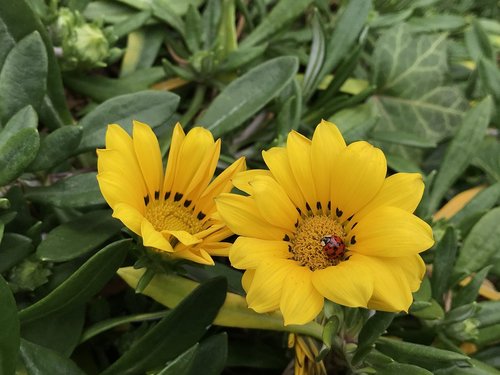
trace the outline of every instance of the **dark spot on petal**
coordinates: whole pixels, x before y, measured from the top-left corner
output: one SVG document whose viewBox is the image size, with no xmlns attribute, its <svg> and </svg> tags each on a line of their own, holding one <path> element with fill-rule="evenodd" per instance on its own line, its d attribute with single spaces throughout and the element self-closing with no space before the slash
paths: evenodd
<svg viewBox="0 0 500 375">
<path fill-rule="evenodd" d="M 174 201 L 176 202 L 181 200 L 183 196 L 183 194 L 181 193 L 176 193 L 174 197 Z"/>
<path fill-rule="evenodd" d="M 202 212 L 199 212 L 197 216 L 198 221 L 199 220 L 203 220 L 204 219 L 206 215 Z"/>
<path fill-rule="evenodd" d="M 320 210 L 322 209 L 321 201 L 320 203 L 319 200 L 316 204 L 317 209 Z"/>
<path fill-rule="evenodd" d="M 187 207 L 185 208 L 189 207 L 192 201 L 190 200 L 186 200 L 183 205 L 185 206 L 183 207 Z"/>
<path fill-rule="evenodd" d="M 166 192 L 164 196 L 165 201 L 166 200 L 170 197 L 171 193 L 172 192 Z"/>
<path fill-rule="evenodd" d="M 353 236 L 350 241 L 350 242 L 352 245 L 356 244 L 356 241 L 355 236 Z"/>
<path fill-rule="evenodd" d="M 288 235 L 286 233 L 285 236 L 283 238 L 284 241 L 289 241 L 290 239 Z"/>
<path fill-rule="evenodd" d="M 154 196 L 156 201 L 157 200 L 159 199 L 159 195 L 160 195 L 159 191 L 155 191 Z"/>
<path fill-rule="evenodd" d="M 328 201 L 327 207 L 329 211 L 330 209 L 331 211 L 331 201 Z"/>
<path fill-rule="evenodd" d="M 144 199 L 145 206 L 146 205 L 148 205 L 149 201 L 149 196 L 145 196 Z"/>
<path fill-rule="evenodd" d="M 347 217 L 347 221 L 349 221 L 353 218 L 354 214 L 352 215 L 348 218 Z"/>
<path fill-rule="evenodd" d="M 343 211 L 338 208 L 336 208 L 336 215 L 337 217 L 341 217 L 343 215 Z"/>
<path fill-rule="evenodd" d="M 311 209 L 310 205 L 306 202 L 306 207 L 307 211 L 311 211 Z"/>
<path fill-rule="evenodd" d="M 298 210 L 299 215 L 302 215 L 302 213 L 300 209 L 301 208 L 296 207 L 297 212 Z"/>
<path fill-rule="evenodd" d="M 352 229 L 359 223 L 357 222 L 353 224 L 351 228 Z"/>
<path fill-rule="evenodd" d="M 297 220 L 295 224 L 295 227 L 298 227 L 299 224 L 299 220 Z"/>
<path fill-rule="evenodd" d="M 291 245 L 288 245 L 288 251 L 291 252 L 292 252 L 292 248 Z"/>
</svg>

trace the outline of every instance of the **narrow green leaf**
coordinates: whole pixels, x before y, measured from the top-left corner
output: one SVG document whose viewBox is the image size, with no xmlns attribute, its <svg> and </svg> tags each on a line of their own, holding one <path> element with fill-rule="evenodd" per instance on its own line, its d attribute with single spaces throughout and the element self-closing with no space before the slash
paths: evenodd
<svg viewBox="0 0 500 375">
<path fill-rule="evenodd" d="M 376 347 L 378 350 L 394 359 L 395 361 L 416 365 L 427 369 L 432 370 L 442 367 L 448 367 L 457 364 L 463 367 L 470 367 L 469 359 L 470 358 L 462 354 L 441 349 L 435 347 L 416 344 L 383 337 L 377 340 Z"/>
<path fill-rule="evenodd" d="M 15 373 L 20 342 L 20 331 L 19 320 L 17 314 L 17 309 L 16 302 L 6 281 L 0 276 L 0 326 L 3 329 L 0 329 L 0 372 L 5 375 L 14 375 Z"/>
<path fill-rule="evenodd" d="M 107 283 L 122 263 L 130 247 L 131 240 L 122 240 L 113 243 L 107 246 L 97 253 L 58 287 L 45 297 L 32 305 L 20 311 L 19 316 L 22 322 L 28 322 L 58 311 L 85 303 Z"/>
<path fill-rule="evenodd" d="M 23 128 L 1 143 L 0 148 L 0 186 L 4 185 L 21 175 L 29 164 L 33 161 L 37 154 L 39 147 L 39 135 L 37 130 L 32 128 Z"/>
<path fill-rule="evenodd" d="M 444 294 L 450 286 L 450 276 L 451 276 L 456 257 L 457 249 L 457 236 L 454 228 L 450 226 L 447 227 L 441 240 L 437 245 L 435 249 L 435 253 L 433 265 L 433 272 L 431 277 L 432 293 L 433 298 L 437 300 L 440 304 L 444 304 L 443 297 Z"/>
<path fill-rule="evenodd" d="M 282 0 L 277 3 L 270 12 L 248 36 L 242 41 L 241 46 L 244 47 L 248 47 L 253 46 L 267 40 L 281 30 L 287 25 L 304 13 L 305 9 L 312 3 L 312 0 Z"/>
<path fill-rule="evenodd" d="M 488 265 L 482 269 L 473 276 L 471 281 L 458 292 L 455 296 L 453 300 L 453 307 L 464 305 L 475 301 L 478 296 L 479 290 L 483 282 L 486 278 L 488 273 L 493 265 Z"/>
<path fill-rule="evenodd" d="M 174 28 L 176 30 L 182 35 L 184 35 L 185 25 L 182 19 L 174 12 L 172 6 L 176 3 L 168 0 L 152 0 L 152 6 L 153 14 L 158 18 Z"/>
<path fill-rule="evenodd" d="M 39 32 L 35 31 L 24 38 L 12 48 L 6 58 L 3 66 L 0 72 L 0 121 L 4 122 L 19 110 L 27 105 L 31 105 L 36 108 L 39 108 L 45 94 L 48 69 L 47 53 Z"/>
<path fill-rule="evenodd" d="M 197 8 L 190 3 L 186 15 L 186 23 L 190 26 L 185 29 L 185 41 L 187 46 L 192 53 L 197 52 L 200 48 L 201 44 L 202 32 L 201 30 L 202 26 L 202 21 L 201 16 Z"/>
<path fill-rule="evenodd" d="M 387 312 L 377 311 L 364 325 L 359 335 L 358 342 L 358 347 L 353 358 L 353 364 L 359 364 L 368 352 L 372 350 L 376 340 L 385 332 L 393 320 L 396 314 Z"/>
<path fill-rule="evenodd" d="M 496 157 L 500 154 L 500 141 L 492 137 L 487 137 L 480 146 L 471 162 L 472 165 L 476 166 L 484 171 L 491 180 L 496 182 L 500 182 L 500 158 Z"/>
<path fill-rule="evenodd" d="M 80 144 L 80 151 L 89 150 L 104 146 L 105 142 L 105 133 L 108 124 L 117 123 L 130 133 L 132 128 L 132 120 L 138 120 L 146 123 L 152 127 L 156 127 L 165 123 L 173 114 L 177 108 L 180 98 L 176 95 L 169 92 L 153 91 L 144 91 L 133 94 L 129 94 L 115 97 L 103 103 L 82 119 L 80 123 L 84 130 L 83 138 Z"/>
<path fill-rule="evenodd" d="M 85 375 L 85 373 L 72 361 L 57 353 L 57 352 L 35 344 L 23 339 L 21 342 L 20 354 L 29 375 Z"/>
<path fill-rule="evenodd" d="M 312 20 L 312 31 L 313 35 L 309 58 L 304 75 L 303 86 L 303 94 L 305 98 L 309 98 L 312 94 L 315 88 L 315 84 L 317 81 L 317 77 L 322 68 L 325 56 L 325 44 L 326 44 L 324 32 L 322 26 L 318 12 L 316 11 Z"/>
<path fill-rule="evenodd" d="M 328 120 L 336 124 L 344 137 L 348 143 L 352 143 L 352 142 L 367 138 L 369 132 L 375 125 L 378 119 L 378 115 L 376 110 L 373 105 L 369 103 L 365 103 L 351 108 L 347 108 L 337 112 L 331 117 Z"/>
<path fill-rule="evenodd" d="M 125 375 L 130 374 L 143 373 L 175 358 L 199 340 L 206 331 L 207 326 L 212 323 L 226 297 L 227 284 L 224 278 L 217 277 L 201 285 L 197 288 L 162 320 L 145 334 L 139 341 L 114 363 L 104 371 L 101 375 L 120 374 Z"/>
<path fill-rule="evenodd" d="M 487 97 L 466 113 L 461 125 L 447 149 L 439 171 L 434 181 L 433 187 L 430 195 L 429 208 L 430 213 L 434 212 L 438 207 L 443 197 L 449 188 L 467 167 L 470 163 L 471 159 L 485 135 L 486 129 L 488 125 L 493 104 L 491 97 Z"/>
<path fill-rule="evenodd" d="M 108 210 L 101 210 L 87 213 L 69 222 L 63 224 L 51 230 L 37 248 L 37 255 L 41 260 L 57 262 L 66 261 L 86 254 L 90 252 L 118 233 L 123 226 L 121 222 L 112 217 Z"/>
<path fill-rule="evenodd" d="M 485 88 L 488 93 L 492 95 L 495 99 L 496 103 L 500 103 L 500 71 L 496 64 L 491 61 L 487 59 L 482 59 L 479 61 L 478 70 L 479 75 L 482 84 Z"/>
<path fill-rule="evenodd" d="M 72 155 L 74 155 L 82 137 L 82 126 L 77 126 L 70 125 L 57 129 L 44 138 L 41 143 L 38 153 L 34 161 L 30 164 L 29 169 L 31 171 L 35 171 L 48 170 L 56 166 L 66 160 Z"/>
<path fill-rule="evenodd" d="M 410 310 L 410 314 L 424 320 L 435 320 L 442 319 L 445 314 L 443 309 L 437 301 L 433 299 L 427 302 L 421 301 L 416 301 L 411 305 Z"/>
<path fill-rule="evenodd" d="M 471 56 L 475 61 L 479 61 L 483 57 L 494 61 L 494 56 L 493 49 L 489 40 L 488 36 L 480 23 L 477 19 L 473 19 L 472 22 L 472 28 L 471 28 L 465 32 L 465 43 L 469 52 Z"/>
<path fill-rule="evenodd" d="M 223 332 L 216 335 L 214 335 L 202 341 L 199 346 L 190 368 L 189 375 L 196 375 L 200 374 L 209 375 L 218 375 L 222 373 L 225 367 L 228 353 L 228 341 L 226 332 Z"/>
<path fill-rule="evenodd" d="M 38 125 L 38 117 L 36 111 L 29 105 L 21 109 L 10 118 L 1 132 L 0 145 L 2 145 L 6 142 L 8 138 L 16 133 L 21 129 L 28 128 L 37 129 Z"/>
<path fill-rule="evenodd" d="M 396 362 L 392 362 L 384 366 L 375 366 L 375 369 L 378 370 L 377 373 L 388 375 L 399 375 L 403 374 L 408 375 L 432 375 L 433 373 L 423 368 L 418 366 L 400 363 Z"/>
<path fill-rule="evenodd" d="M 156 375 L 189 375 L 193 359 L 195 358 L 199 345 L 197 342 L 195 345 L 194 345 L 176 358 Z"/>
<path fill-rule="evenodd" d="M 237 69 L 247 64 L 261 56 L 262 56 L 268 45 L 260 45 L 255 47 L 239 48 L 229 53 L 225 59 L 220 65 L 216 67 L 217 72 L 229 72 Z"/>
<path fill-rule="evenodd" d="M 397 144 L 414 147 L 427 148 L 434 148 L 438 145 L 435 141 L 426 139 L 426 138 L 413 134 L 402 131 L 375 131 L 370 133 L 370 138 L 376 141 L 380 141 L 390 143 Z"/>
<path fill-rule="evenodd" d="M 288 56 L 273 59 L 257 66 L 229 84 L 215 99 L 203 115 L 197 122 L 209 129 L 214 135 L 214 137 L 219 137 L 228 132 L 236 128 L 258 111 L 273 98 L 291 81 L 297 70 L 298 66 L 298 62 L 296 58 Z"/>
<path fill-rule="evenodd" d="M 500 221 L 500 207 L 497 207 L 485 214 L 475 225 L 465 240 L 458 257 L 455 268 L 456 272 L 464 275 L 468 275 L 479 270 L 489 264 L 491 258 L 498 250 L 497 246 L 500 241 L 500 227 L 498 224 Z"/>
<path fill-rule="evenodd" d="M 110 29 L 111 33 L 118 38 L 120 38 L 126 35 L 139 28 L 143 25 L 152 17 L 152 13 L 149 9 L 145 11 L 139 12 L 133 16 L 129 17 L 125 20 L 119 23 L 114 24 Z"/>
<path fill-rule="evenodd" d="M 434 15 L 427 15 L 424 17 L 411 17 L 408 23 L 413 32 L 429 32 L 448 31 L 452 31 L 465 26 L 466 24 L 466 19 L 462 16 L 446 14 L 438 14 Z"/>
<path fill-rule="evenodd" d="M 500 301 L 484 301 L 477 304 L 478 306 L 478 311 L 475 316 L 479 321 L 481 327 L 486 327 L 491 325 L 500 323 L 500 314 L 496 313 L 500 310 Z"/>
<path fill-rule="evenodd" d="M 164 73 L 162 67 L 157 67 L 150 69 L 153 65 L 157 57 L 165 36 L 165 30 L 160 25 L 152 27 L 144 27 L 128 34 L 127 41 L 127 47 L 123 57 L 121 66 L 120 77 L 131 76 L 136 78 L 128 82 L 131 86 L 142 82 L 144 86 L 140 89 L 146 89 L 152 84 L 164 77 Z M 149 75 L 143 74 L 138 72 L 149 72 Z M 121 82 L 116 80 L 112 82 Z M 124 91 L 119 94 L 124 94 Z M 136 75 L 141 74 L 141 76 Z"/>
<path fill-rule="evenodd" d="M 498 343 L 500 339 L 500 324 L 495 324 L 482 328 L 480 328 L 479 331 L 478 337 L 475 342 L 478 346 L 483 347 L 494 343 Z"/>
<path fill-rule="evenodd" d="M 18 263 L 34 250 L 31 239 L 23 235 L 15 233 L 4 233 L 2 240 L 0 243 L 0 273 L 5 272 Z"/>
<path fill-rule="evenodd" d="M 485 212 L 493 207 L 500 199 L 500 182 L 497 183 L 481 191 L 471 200 L 456 214 L 450 218 L 450 222 L 455 224 L 459 224 L 463 222 L 467 217 L 473 216 L 477 214 Z"/>
<path fill-rule="evenodd" d="M 36 187 L 28 189 L 25 195 L 27 199 L 41 203 L 50 204 L 59 207 L 68 207 L 77 208 L 100 205 L 105 203 L 98 185 L 95 172 L 90 172 L 77 175 L 61 180 L 50 186 L 42 187 Z"/>
</svg>

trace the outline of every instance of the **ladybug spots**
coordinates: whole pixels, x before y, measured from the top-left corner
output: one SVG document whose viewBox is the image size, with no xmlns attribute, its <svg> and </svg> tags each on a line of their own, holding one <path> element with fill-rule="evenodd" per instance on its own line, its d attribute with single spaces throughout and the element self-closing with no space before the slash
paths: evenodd
<svg viewBox="0 0 500 375">
<path fill-rule="evenodd" d="M 338 236 L 334 235 L 328 235 L 321 239 L 320 243 L 323 248 L 324 253 L 331 259 L 339 259 L 343 257 L 345 253 L 346 248 L 344 243 L 342 239 Z"/>
</svg>

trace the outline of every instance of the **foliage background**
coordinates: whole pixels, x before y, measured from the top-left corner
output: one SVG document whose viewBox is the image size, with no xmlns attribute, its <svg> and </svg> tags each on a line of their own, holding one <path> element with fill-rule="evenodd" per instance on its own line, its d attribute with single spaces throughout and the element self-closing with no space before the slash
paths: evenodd
<svg viewBox="0 0 500 375">
<path fill-rule="evenodd" d="M 115 273 L 123 266 L 149 267 L 137 286 L 140 292 L 149 284 L 158 288 L 156 295 L 169 295 L 177 286 L 186 296 L 194 286 L 157 281 L 172 271 L 158 259 L 151 259 L 135 248 L 120 223 L 113 219 L 97 187 L 95 148 L 102 147 L 107 123 L 118 123 L 130 131 L 132 118 L 151 124 L 158 136 L 165 156 L 172 127 L 179 120 L 185 128 L 200 124 L 224 139 L 220 168 L 244 154 L 250 167 L 264 167 L 260 151 L 283 143 L 292 128 L 308 136 L 322 117 L 338 124 L 348 142 L 365 139 L 384 149 L 391 171 L 420 172 L 426 177 L 426 193 L 416 213 L 433 224 L 436 246 L 422 255 L 430 269 L 408 315 L 377 313 L 368 319 L 367 312 L 331 306 L 325 311 L 322 354 L 333 367 L 330 373 L 495 374 L 500 366 L 500 295 L 496 289 L 500 272 L 500 155 L 499 134 L 500 74 L 498 66 L 500 43 L 499 2 L 492 0 L 354 0 L 346 1 L 308 0 L 253 1 L 233 0 L 68 0 L 64 1 L 20 0 L 0 2 L 0 275 L 0 374 L 43 374 L 199 374 L 290 373 L 293 354 L 286 346 L 286 334 L 272 330 L 252 330 L 211 325 L 224 299 L 227 284 L 232 293 L 241 294 L 240 275 L 221 258 L 213 268 L 182 266 L 183 275 L 203 284 L 172 311 L 131 289 Z"/>
</svg>

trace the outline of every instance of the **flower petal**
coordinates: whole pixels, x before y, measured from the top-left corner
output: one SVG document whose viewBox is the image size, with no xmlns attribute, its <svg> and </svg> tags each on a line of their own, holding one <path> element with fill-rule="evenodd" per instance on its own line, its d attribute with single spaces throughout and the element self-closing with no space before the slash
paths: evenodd
<svg viewBox="0 0 500 375">
<path fill-rule="evenodd" d="M 216 203 L 218 212 L 225 222 L 228 227 L 235 233 L 242 236 L 259 238 L 273 240 L 282 240 L 286 234 L 291 235 L 291 233 L 287 233 L 284 229 L 271 225 L 263 219 L 253 199 L 249 197 L 245 197 L 234 194 L 225 193 L 218 196 Z"/>
<path fill-rule="evenodd" d="M 297 324 L 305 324 L 313 320 L 323 308 L 324 300 L 323 296 L 315 289 L 312 283 L 312 271 L 305 267 L 294 267 L 292 271 L 288 274 L 284 280 L 280 303 L 280 309 L 284 318 L 284 325 Z"/>
<path fill-rule="evenodd" d="M 160 232 L 158 232 L 148 220 L 143 220 L 141 227 L 141 234 L 143 241 L 144 246 L 150 247 L 169 252 L 173 252 L 173 249 L 171 245 Z"/>
<path fill-rule="evenodd" d="M 182 230 L 163 230 L 162 233 L 166 233 L 172 235 L 184 245 L 189 246 L 203 242 L 202 241 L 202 240 L 195 236 L 194 236 L 187 232 Z"/>
<path fill-rule="evenodd" d="M 255 275 L 251 284 L 246 298 L 249 307 L 260 313 L 273 311 L 279 309 L 281 294 L 285 277 L 299 267 L 295 261 L 279 259 L 262 262 L 256 270 Z"/>
<path fill-rule="evenodd" d="M 315 187 L 314 179 L 312 171 L 311 152 L 311 141 L 296 131 L 293 131 L 289 133 L 287 140 L 287 152 L 290 163 L 290 166 L 297 182 L 298 186 L 309 205 L 314 206 L 318 200 Z"/>
<path fill-rule="evenodd" d="M 305 199 L 298 185 L 290 166 L 287 150 L 281 147 L 274 147 L 269 150 L 262 152 L 263 159 L 274 177 L 287 193 L 293 203 L 304 212 L 306 211 L 306 204 Z"/>
<path fill-rule="evenodd" d="M 256 205 L 262 216 L 266 220 L 271 224 L 284 228 L 290 231 L 295 231 L 295 224 L 300 216 L 284 190 L 276 181 L 274 178 L 267 176 L 257 176 L 250 183 L 254 190 L 254 194 L 251 196 L 254 198 Z"/>
<path fill-rule="evenodd" d="M 423 251 L 431 247 L 434 243 L 432 234 L 432 230 L 429 225 L 419 218 L 402 209 L 393 207 L 379 207 L 368 214 L 361 220 L 349 234 L 349 249 L 356 252 L 366 255 L 388 257 L 398 257 L 414 255 Z"/>
<path fill-rule="evenodd" d="M 134 186 L 127 185 L 122 176 L 114 172 L 109 171 L 107 172 L 101 172 L 96 176 L 101 192 L 109 206 L 113 208 L 119 203 L 125 203 L 133 207 L 140 212 L 143 212 L 145 208 L 144 199 L 142 195 L 134 189 Z"/>
<path fill-rule="evenodd" d="M 312 281 L 315 288 L 326 298 L 334 302 L 345 306 L 354 307 L 366 307 L 368 302 L 371 297 L 373 292 L 374 282 L 373 276 L 361 257 L 357 256 L 357 254 L 353 254 L 349 259 L 334 266 L 319 270 L 314 271 L 312 277 Z"/>
<path fill-rule="evenodd" d="M 373 294 L 369 303 L 369 307 L 384 311 L 396 312 L 403 311 L 407 312 L 413 300 L 413 298 L 407 277 L 399 266 L 396 258 L 391 258 L 388 262 L 387 258 L 367 257 L 360 255 L 363 259 L 363 261 L 369 268 L 374 277 L 374 285 Z"/>
<path fill-rule="evenodd" d="M 424 189 L 424 185 L 422 177 L 419 173 L 397 173 L 385 179 L 381 188 L 375 197 L 364 207 L 356 215 L 352 222 L 358 221 L 367 214 L 373 210 L 381 206 L 388 206 L 397 207 L 411 213 L 416 209 L 422 197 Z"/>
<path fill-rule="evenodd" d="M 352 143 L 339 153 L 334 162 L 332 170 L 331 191 L 331 198 L 332 210 L 335 210 L 345 220 L 358 211 L 370 201 L 379 191 L 385 178 L 387 166 L 385 157 L 381 150 L 374 147 L 366 142 L 361 141 Z"/>
<path fill-rule="evenodd" d="M 283 241 L 273 241 L 239 236 L 230 248 L 229 259 L 232 266 L 240 269 L 257 268 L 260 263 L 267 260 L 270 258 L 278 258 L 285 259 L 290 258 L 290 253 L 288 249 L 288 243 Z"/>
<path fill-rule="evenodd" d="M 125 203 L 119 203 L 114 207 L 112 216 L 120 220 L 124 225 L 135 233 L 139 235 L 141 234 L 141 229 L 142 221 L 144 220 L 144 216 L 137 210 L 133 207 Z"/>
<path fill-rule="evenodd" d="M 420 287 L 423 278 L 426 272 L 426 265 L 421 256 L 417 254 L 418 255 L 407 256 L 409 257 L 388 258 L 384 258 L 384 261 L 392 261 L 397 262 L 397 265 L 401 268 L 407 279 L 411 291 L 413 292 L 417 291 Z"/>
<path fill-rule="evenodd" d="M 133 140 L 135 153 L 140 167 L 146 183 L 150 198 L 155 197 L 155 193 L 160 193 L 161 186 L 161 182 L 163 178 L 163 168 L 161 154 L 157 138 L 151 128 L 147 125 L 137 121 L 133 121 Z"/>
<path fill-rule="evenodd" d="M 183 130 L 181 125 L 177 122 L 173 130 L 166 168 L 163 184 L 163 193 L 171 192 L 174 178 L 179 156 L 180 149 L 183 142 L 185 138 L 185 134 Z"/>
<path fill-rule="evenodd" d="M 241 281 L 242 286 L 246 293 L 248 293 L 248 289 L 249 290 L 254 278 L 256 270 L 254 269 L 247 269 L 243 274 Z"/>
<path fill-rule="evenodd" d="M 258 176 L 272 176 L 269 170 L 255 169 L 251 169 L 253 170 L 248 170 L 241 172 L 237 174 L 232 178 L 232 182 L 235 187 L 240 190 L 250 195 L 253 194 L 253 189 L 250 184 L 252 180 L 253 180 Z"/>
<path fill-rule="evenodd" d="M 209 254 L 203 249 L 195 248 L 192 248 L 179 251 L 175 251 L 172 255 L 176 258 L 180 258 L 190 260 L 197 263 L 202 264 L 209 265 L 213 265 L 215 264 L 213 260 Z"/>
<path fill-rule="evenodd" d="M 330 186 L 332 178 L 331 173 L 335 158 L 346 146 L 346 144 L 338 128 L 332 123 L 322 120 L 313 134 L 311 151 L 312 169 L 316 189 L 320 203 L 325 210 L 330 200 Z"/>
</svg>

